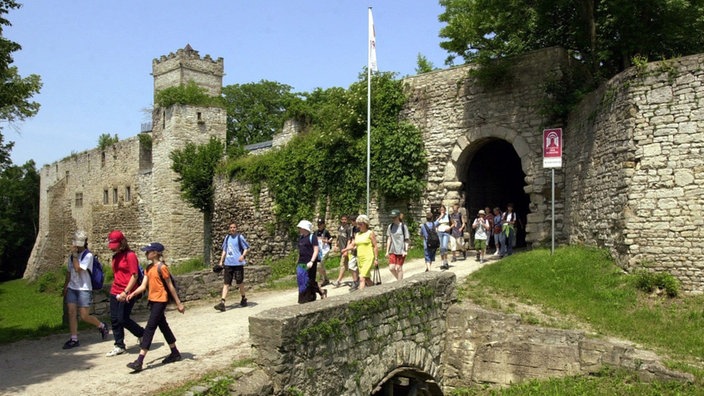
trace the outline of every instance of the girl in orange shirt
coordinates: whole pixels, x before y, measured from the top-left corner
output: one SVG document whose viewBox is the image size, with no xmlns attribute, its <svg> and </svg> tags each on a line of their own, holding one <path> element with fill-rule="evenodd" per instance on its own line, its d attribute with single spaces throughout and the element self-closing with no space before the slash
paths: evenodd
<svg viewBox="0 0 704 396">
<path fill-rule="evenodd" d="M 164 246 L 156 241 L 140 249 L 145 252 L 147 259 L 151 262 L 146 269 L 142 284 L 127 297 L 129 301 L 133 296 L 143 292 L 148 288 L 148 298 L 150 309 L 150 314 L 140 345 L 140 352 L 136 361 L 127 364 L 128 367 L 137 372 L 142 370 L 143 362 L 152 342 L 157 326 L 162 333 L 171 350 L 170 354 L 162 361 L 163 365 L 181 360 L 181 356 L 175 344 L 176 339 L 165 318 L 165 311 L 169 298 L 169 293 L 173 297 L 179 312 L 184 314 L 185 308 L 179 298 L 172 281 L 168 267 L 163 260 Z"/>
</svg>

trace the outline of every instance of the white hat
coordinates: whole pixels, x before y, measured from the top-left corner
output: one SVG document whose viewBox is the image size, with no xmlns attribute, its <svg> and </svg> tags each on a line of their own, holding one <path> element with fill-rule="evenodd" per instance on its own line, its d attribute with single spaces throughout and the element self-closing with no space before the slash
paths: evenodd
<svg viewBox="0 0 704 396">
<path fill-rule="evenodd" d="M 84 231 L 80 230 L 75 232 L 73 240 L 73 246 L 77 246 L 82 247 L 84 246 L 87 240 L 87 237 Z"/>
<path fill-rule="evenodd" d="M 368 225 L 370 224 L 370 220 L 369 220 L 368 216 L 364 215 L 365 214 L 361 214 L 357 217 L 356 222 L 360 223 L 364 223 Z"/>
<path fill-rule="evenodd" d="M 297 224 L 297 228 L 299 228 L 312 232 L 312 224 L 310 221 L 306 220 L 302 220 Z"/>
</svg>

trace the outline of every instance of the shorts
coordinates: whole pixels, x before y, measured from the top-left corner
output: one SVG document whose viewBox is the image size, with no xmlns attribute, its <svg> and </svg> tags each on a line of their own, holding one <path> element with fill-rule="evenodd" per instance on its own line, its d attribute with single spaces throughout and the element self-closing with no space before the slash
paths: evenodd
<svg viewBox="0 0 704 396">
<path fill-rule="evenodd" d="M 348 269 L 351 271 L 358 271 L 357 258 L 356 256 L 350 255 L 348 265 Z"/>
<path fill-rule="evenodd" d="M 224 266 L 224 284 L 232 286 L 233 275 L 237 285 L 242 284 L 244 279 L 244 266 Z"/>
<path fill-rule="evenodd" d="M 342 254 L 340 257 L 340 266 L 348 267 L 349 259 L 349 255 L 347 252 L 346 254 Z"/>
<path fill-rule="evenodd" d="M 90 307 L 92 303 L 92 291 L 88 290 L 73 290 L 75 289 L 67 289 L 66 300 L 67 304 L 75 304 L 77 307 L 84 308 Z"/>
<path fill-rule="evenodd" d="M 389 265 L 394 265 L 401 266 L 404 264 L 406 256 L 401 255 L 397 254 L 390 254 L 389 257 Z"/>
<path fill-rule="evenodd" d="M 480 250 L 481 250 L 485 249 L 487 245 L 487 241 L 482 239 L 475 239 L 474 243 L 475 249 Z"/>
<path fill-rule="evenodd" d="M 430 250 L 426 248 L 424 248 L 424 250 L 425 262 L 430 263 L 434 263 L 437 250 L 438 249 L 434 249 Z"/>
</svg>

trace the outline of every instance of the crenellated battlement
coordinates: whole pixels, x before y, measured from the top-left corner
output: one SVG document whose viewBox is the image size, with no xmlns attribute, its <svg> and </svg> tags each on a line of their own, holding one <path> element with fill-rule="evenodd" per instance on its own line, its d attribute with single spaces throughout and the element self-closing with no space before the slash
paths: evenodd
<svg viewBox="0 0 704 396">
<path fill-rule="evenodd" d="M 166 88 L 187 84 L 191 80 L 200 86 L 207 89 L 209 94 L 213 96 L 219 96 L 221 93 L 222 81 L 224 74 L 224 61 L 221 56 L 215 60 L 209 55 L 201 57 L 198 51 L 193 49 L 188 43 L 185 47 L 169 54 L 153 59 L 152 64 L 152 74 L 154 78 L 154 94 Z"/>
</svg>

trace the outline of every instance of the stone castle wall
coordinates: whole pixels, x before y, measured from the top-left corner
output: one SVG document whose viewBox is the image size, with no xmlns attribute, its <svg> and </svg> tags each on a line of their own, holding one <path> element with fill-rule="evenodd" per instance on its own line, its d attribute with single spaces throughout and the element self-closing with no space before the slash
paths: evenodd
<svg viewBox="0 0 704 396">
<path fill-rule="evenodd" d="M 667 271 L 681 280 L 686 291 L 704 292 L 704 218 L 700 214 L 704 208 L 704 72 L 701 68 L 704 56 L 697 55 L 674 60 L 652 63 L 641 69 L 633 68 L 615 77 L 584 101 L 570 119 L 566 134 L 566 210 L 570 241 L 608 247 L 616 259 L 626 268 L 644 267 L 656 271 Z"/>
</svg>

